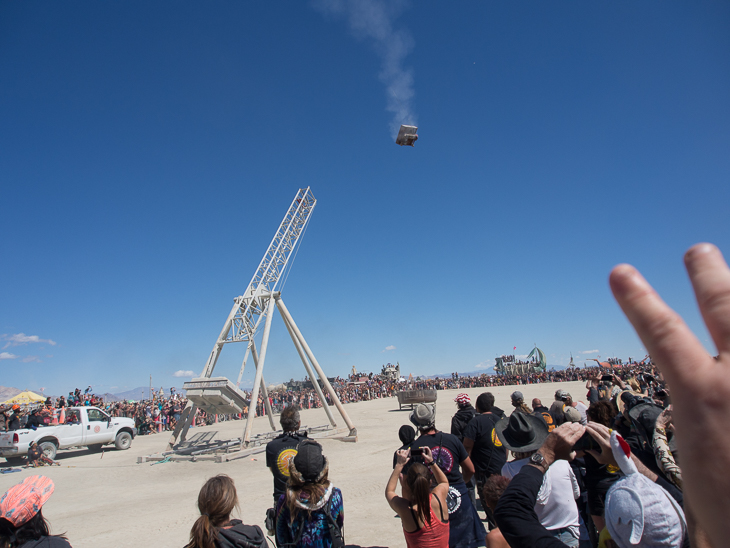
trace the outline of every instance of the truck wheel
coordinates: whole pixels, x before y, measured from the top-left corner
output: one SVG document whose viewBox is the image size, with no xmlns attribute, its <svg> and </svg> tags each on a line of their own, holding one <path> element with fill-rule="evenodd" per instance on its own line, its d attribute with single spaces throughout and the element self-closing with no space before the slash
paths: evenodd
<svg viewBox="0 0 730 548">
<path fill-rule="evenodd" d="M 91 452 L 99 452 L 103 449 L 103 445 L 101 444 L 92 444 L 94 445 L 89 445 L 88 448 Z"/>
<path fill-rule="evenodd" d="M 56 456 L 57 452 L 57 447 L 55 443 L 51 441 L 46 441 L 39 444 L 39 448 L 48 459 L 54 460 Z"/>
<path fill-rule="evenodd" d="M 117 434 L 115 441 L 115 445 L 116 449 L 123 450 L 130 449 L 132 441 L 132 436 L 127 432 L 121 432 Z"/>
</svg>

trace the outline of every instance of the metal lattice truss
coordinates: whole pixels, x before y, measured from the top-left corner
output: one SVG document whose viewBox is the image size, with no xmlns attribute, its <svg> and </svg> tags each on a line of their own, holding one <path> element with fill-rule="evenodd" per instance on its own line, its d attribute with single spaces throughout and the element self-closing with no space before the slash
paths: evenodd
<svg viewBox="0 0 730 548">
<path fill-rule="evenodd" d="M 266 313 L 269 298 L 276 289 L 283 278 L 293 251 L 295 250 L 300 237 L 306 227 L 316 203 L 310 187 L 298 191 L 247 288 L 243 294 L 235 299 L 233 307 L 200 377 L 210 377 L 223 345 L 232 342 L 247 342 L 250 346 Z"/>
<path fill-rule="evenodd" d="M 172 448 L 179 436 L 184 441 L 198 405 L 207 406 L 215 413 L 215 405 L 210 403 L 215 391 L 217 398 L 227 395 L 241 405 L 248 405 L 249 411 L 241 443 L 247 446 L 250 441 L 255 411 L 260 392 L 272 430 L 276 430 L 263 372 L 274 310 L 278 308 L 306 371 L 333 427 L 337 426 L 322 388 L 327 391 L 331 403 L 335 405 L 350 431 L 349 437 L 357 439 L 356 430 L 325 374 L 281 298 L 281 289 L 284 284 L 300 238 L 305 230 L 316 202 L 309 187 L 298 191 L 245 292 L 234 300 L 234 304 L 229 315 L 199 378 L 190 380 L 191 396 L 177 424 L 168 444 L 168 448 Z M 225 377 L 210 380 L 223 346 L 235 342 L 247 342 L 247 348 L 235 387 Z M 249 355 L 253 358 L 256 369 L 250 400 L 243 400 L 244 395 L 238 389 Z M 260 350 L 256 348 L 255 337 L 262 320 L 265 320 Z M 225 384 L 226 390 L 221 389 L 220 383 Z M 317 375 L 322 386 L 317 382 Z"/>
<path fill-rule="evenodd" d="M 268 298 L 277 288 L 291 256 L 316 204 L 316 200 L 309 187 L 305 189 L 300 189 L 286 214 L 247 289 L 244 294 L 236 299 L 238 308 L 232 320 L 232 328 L 224 341 L 225 343 L 234 342 L 249 341 L 254 338 L 264 313 Z"/>
</svg>

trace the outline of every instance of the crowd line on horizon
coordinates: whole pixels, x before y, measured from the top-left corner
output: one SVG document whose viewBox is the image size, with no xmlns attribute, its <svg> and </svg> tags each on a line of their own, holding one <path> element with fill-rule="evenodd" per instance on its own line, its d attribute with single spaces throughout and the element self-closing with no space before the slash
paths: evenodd
<svg viewBox="0 0 730 548">
<path fill-rule="evenodd" d="M 134 418 L 139 436 L 174 430 L 183 410 L 187 404 L 187 399 L 172 387 L 167 395 L 162 388 L 157 392 L 151 391 L 152 399 L 137 400 L 107 401 L 103 396 L 94 394 L 90 385 L 85 391 L 77 388 L 66 396 L 47 398 L 46 403 L 27 406 L 0 406 L 0 431 L 25 427 L 30 419 L 30 426 L 46 426 L 65 422 L 65 408 L 76 406 L 88 406 L 100 408 L 111 416 Z M 481 388 L 554 382 L 585 381 L 603 373 L 607 369 L 596 367 L 577 367 L 518 375 L 488 375 L 464 376 L 454 373 L 449 377 L 421 378 L 402 380 L 387 379 L 377 375 L 353 376 L 347 380 L 337 376 L 331 382 L 333 389 L 343 404 L 397 396 L 398 392 L 405 390 L 441 390 Z M 291 405 L 304 409 L 313 409 L 323 407 L 315 388 L 298 387 L 300 389 L 275 389 L 268 392 L 269 403 L 275 415 Z M 248 417 L 248 408 L 235 415 L 213 415 L 198 408 L 191 426 L 202 426 L 225 420 L 242 420 Z M 609 368 L 614 372 L 625 378 L 647 371 L 647 366 L 633 362 Z M 255 416 L 264 416 L 266 412 L 263 395 L 259 394 Z M 328 404 L 333 404 L 328 391 L 323 391 Z"/>
</svg>

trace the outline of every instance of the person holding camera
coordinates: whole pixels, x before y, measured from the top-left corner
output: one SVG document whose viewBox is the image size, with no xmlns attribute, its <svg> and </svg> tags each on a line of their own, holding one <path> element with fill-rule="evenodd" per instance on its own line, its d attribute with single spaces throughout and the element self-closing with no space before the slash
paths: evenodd
<svg viewBox="0 0 730 548">
<path fill-rule="evenodd" d="M 554 462 L 545 472 L 535 501 L 534 510 L 541 525 L 545 527 L 553 537 L 560 540 L 567 546 L 578 548 L 580 535 L 580 523 L 578 511 L 575 501 L 580 495 L 580 489 L 572 468 L 566 460 Z M 501 470 L 501 475 L 511 480 L 518 474 L 523 467 L 531 462 L 530 458 L 540 449 L 549 433 L 546 425 L 541 418 L 521 413 L 513 413 L 509 419 L 502 419 L 494 428 L 503 446 L 512 451 L 515 460 L 505 463 Z"/>
<path fill-rule="evenodd" d="M 430 447 L 397 450 L 397 463 L 387 483 L 385 494 L 389 504 L 401 519 L 407 548 L 447 548 L 449 544 L 449 528 L 447 498 L 449 490 L 449 482 L 443 472 L 434 461 Z M 403 477 L 404 466 L 414 457 L 419 457 L 423 462 L 413 462 L 402 480 L 404 485 L 404 497 L 397 496 L 396 489 L 399 477 Z M 437 484 L 431 489 L 432 476 Z"/>
<path fill-rule="evenodd" d="M 557 462 L 574 458 L 575 448 L 587 430 L 602 451 L 590 450 L 591 454 L 603 462 L 620 468 L 624 475 L 608 492 L 606 507 L 606 531 L 602 533 L 603 544 L 612 548 L 651 548 L 688 546 L 687 523 L 678 501 L 662 487 L 661 480 L 633 456 L 623 440 L 603 426 L 590 423 L 587 428 L 578 423 L 569 423 L 557 428 L 545 438 L 538 450 L 530 457 L 528 462 L 512 480 L 500 499 L 495 512 L 500 531 L 512 547 L 528 547 L 561 548 L 567 545 L 555 537 L 540 522 L 534 508 L 544 481 L 545 475 Z"/>
<path fill-rule="evenodd" d="M 447 503 L 449 514 L 449 548 L 474 548 L 485 545 L 486 531 L 470 498 L 465 482 L 474 475 L 474 466 L 464 446 L 455 435 L 436 430 L 435 424 L 435 405 L 421 403 L 416 406 L 409 418 L 421 435 L 412 443 L 411 448 L 429 447 L 437 465 L 444 473 L 449 482 L 449 493 L 447 497 Z"/>
<path fill-rule="evenodd" d="M 586 501 L 586 509 L 598 533 L 605 528 L 605 521 L 604 517 L 605 509 L 605 497 L 612 484 L 619 479 L 620 471 L 616 466 L 610 466 L 597 461 L 590 452 L 584 452 L 579 448 L 577 456 L 582 457 L 585 465 L 585 472 L 584 483 L 587 496 Z M 612 401 L 599 401 L 591 404 L 587 411 L 588 420 L 611 428 L 618 413 L 617 405 Z"/>
</svg>

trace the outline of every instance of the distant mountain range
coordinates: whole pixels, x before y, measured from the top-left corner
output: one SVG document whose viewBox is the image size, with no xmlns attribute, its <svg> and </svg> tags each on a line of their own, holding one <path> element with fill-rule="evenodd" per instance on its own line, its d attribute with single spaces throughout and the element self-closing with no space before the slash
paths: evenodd
<svg viewBox="0 0 730 548">
<path fill-rule="evenodd" d="M 13 387 L 8 387 L 0 386 L 0 403 L 14 397 L 22 391 L 18 389 Z"/>
<path fill-rule="evenodd" d="M 136 400 L 145 399 L 149 399 L 149 387 L 140 387 L 116 394 L 108 393 L 101 394 L 106 401 Z M 5 401 L 24 391 L 16 388 L 0 386 L 0 402 Z M 165 395 L 171 394 L 169 388 L 163 388 Z M 184 391 L 180 388 L 175 388 L 176 392 L 184 394 Z M 160 388 L 153 388 L 153 392 L 158 393 Z M 39 390 L 30 390 L 33 392 L 41 394 Z"/>
<path fill-rule="evenodd" d="M 145 387 L 140 387 L 114 394 L 105 394 L 105 398 L 109 401 L 134 400 L 143 400 L 150 399 L 149 386 Z M 170 393 L 170 388 L 163 388 L 163 393 L 168 397 Z M 184 394 L 182 388 L 175 387 L 176 393 Z M 160 389 L 153 387 L 152 390 L 156 395 Z"/>
</svg>

